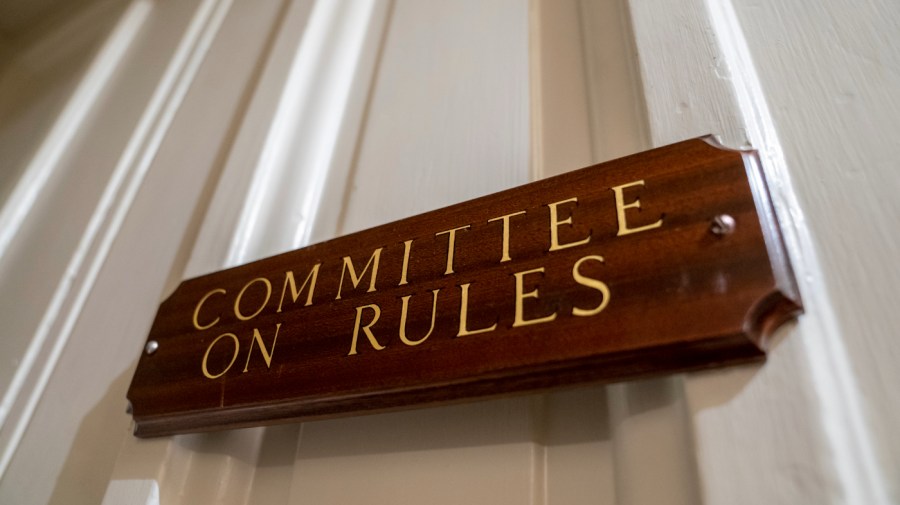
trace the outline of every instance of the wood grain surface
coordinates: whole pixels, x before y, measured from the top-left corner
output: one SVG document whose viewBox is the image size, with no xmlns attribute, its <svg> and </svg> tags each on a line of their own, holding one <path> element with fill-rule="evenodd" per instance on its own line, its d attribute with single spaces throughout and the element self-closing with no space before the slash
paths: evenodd
<svg viewBox="0 0 900 505">
<path fill-rule="evenodd" d="M 605 163 L 184 282 L 161 306 L 147 340 L 159 343 L 156 352 L 142 354 L 129 391 L 137 436 L 157 436 L 396 409 L 597 381 L 615 381 L 764 359 L 767 336 L 782 322 L 800 311 L 800 302 L 755 154 L 721 149 L 707 139 L 694 139 Z M 725 213 L 735 219 L 735 232 L 719 236 L 711 231 L 712 219 Z M 401 324 L 404 303 L 408 308 L 405 326 Z"/>
</svg>

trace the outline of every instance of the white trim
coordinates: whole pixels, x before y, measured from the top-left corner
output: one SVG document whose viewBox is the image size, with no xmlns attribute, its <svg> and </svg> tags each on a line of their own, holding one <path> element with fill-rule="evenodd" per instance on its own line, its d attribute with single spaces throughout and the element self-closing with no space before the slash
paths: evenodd
<svg viewBox="0 0 900 505">
<path fill-rule="evenodd" d="M 586 97 L 590 125 L 592 156 L 595 163 L 621 157 L 646 149 L 649 145 L 649 138 L 646 105 L 644 99 L 630 19 L 626 2 L 620 0 L 600 2 L 591 0 L 578 0 L 578 13 L 583 55 L 583 70 L 586 83 Z"/>
<path fill-rule="evenodd" d="M 530 164 L 529 181 L 536 181 L 545 177 L 544 150 L 544 137 L 545 131 L 543 113 L 544 104 L 542 79 L 543 75 L 542 58 L 542 49 L 545 43 L 541 27 L 541 15 L 545 0 L 529 0 L 529 73 L 530 145 Z"/>
<path fill-rule="evenodd" d="M 130 47 L 152 8 L 152 0 L 135 0 L 124 13 L 90 66 L 48 134 L 31 160 L 0 211 L 0 260 L 4 257 L 13 239 L 19 232 L 23 222 L 30 212 L 50 177 L 59 166 L 59 162 L 88 115 L 97 103 L 99 97 Z M 3 407 L 0 407 L 0 425 L 3 418 Z"/>
<path fill-rule="evenodd" d="M 79 129 L 135 38 L 138 32 L 152 9 L 152 2 L 148 0 L 136 0 L 122 16 L 53 127 L 19 181 L 0 213 L 0 262 L 13 239 L 18 234 L 24 220 L 30 212 L 47 181 L 58 166 L 60 158 Z M 3 427 L 34 365 L 47 337 L 49 325 L 61 309 L 65 295 L 69 290 L 88 241 L 83 240 L 53 298 L 41 323 L 22 358 L 15 374 L 0 403 L 0 431 Z M 0 476 L 9 460 L 5 455 L 0 461 Z"/>
<path fill-rule="evenodd" d="M 834 463 L 846 502 L 885 505 L 890 504 L 885 477 L 881 474 L 871 439 L 863 417 L 863 407 L 859 400 L 863 395 L 856 382 L 825 285 L 823 271 L 801 207 L 797 199 L 775 126 L 740 24 L 731 1 L 705 0 L 713 28 L 728 65 L 735 95 L 749 139 L 759 151 L 764 163 L 766 178 L 802 293 L 806 312 L 804 323 L 817 339 L 803 339 L 803 347 L 816 387 L 824 430 L 834 455 Z"/>
<path fill-rule="evenodd" d="M 28 398 L 19 411 L 12 432 L 5 423 L 0 432 L 3 453 L 0 457 L 0 477 L 5 473 L 66 344 L 83 306 L 158 148 L 223 19 L 231 4 L 231 0 L 204 0 L 196 12 L 188 29 L 119 161 L 84 234 L 74 254 L 34 337 L 14 381 L 18 386 L 12 403 L 19 404 L 18 395 L 28 390 Z M 137 0 L 128 13 L 138 11 L 140 23 L 131 22 L 117 29 L 111 40 L 122 42 L 114 36 L 121 30 L 132 31 L 132 39 L 154 4 L 149 0 Z M 47 355 L 44 362 L 36 363 L 37 355 Z M 55 339 L 47 341 L 53 330 L 57 330 Z"/>
<path fill-rule="evenodd" d="M 391 5 L 385 2 L 321 0 L 317 2 L 292 2 L 282 11 L 283 21 L 273 26 L 273 45 L 263 57 L 267 58 L 238 132 L 227 154 L 223 172 L 215 183 L 215 195 L 206 212 L 203 223 L 186 268 L 188 276 L 232 262 L 245 262 L 307 240 L 313 224 L 321 229 L 323 220 L 337 220 L 338 211 L 320 206 L 331 207 L 343 200 L 344 178 L 350 168 L 379 51 Z M 206 438 L 202 435 L 186 435 L 160 441 L 167 449 L 156 453 L 131 437 L 124 442 L 116 464 L 130 469 L 138 459 L 142 468 L 153 468 L 147 476 L 159 479 L 163 501 L 195 490 L 202 495 L 208 490 L 196 488 L 195 474 L 227 475 L 217 492 L 236 496 L 253 495 L 259 471 L 254 465 L 233 465 L 229 457 L 197 458 L 191 443 Z M 252 462 L 258 452 L 273 449 L 264 445 L 272 435 L 291 453 L 299 441 L 302 424 L 294 437 L 283 428 L 262 428 L 234 431 L 219 446 L 230 454 L 240 453 Z M 107 498 L 121 491 L 113 487 L 132 486 L 137 494 L 143 482 L 113 480 L 107 492 Z M 328 200 L 328 188 L 334 181 L 342 193 Z M 228 212 L 236 202 L 246 202 L 238 211 Z M 270 220 L 270 215 L 291 217 Z M 226 251 L 221 256 L 210 251 Z"/>
<path fill-rule="evenodd" d="M 318 216 L 322 195 L 335 161 L 343 124 L 353 102 L 354 80 L 365 60 L 373 58 L 366 44 L 371 26 L 384 18 L 384 7 L 368 1 L 320 1 L 315 3 L 284 83 L 275 113 L 259 156 L 253 181 L 243 206 L 224 266 L 230 266 L 307 244 Z M 361 114 L 356 110 L 356 124 Z"/>
<path fill-rule="evenodd" d="M 159 487 L 155 480 L 149 479 L 129 479 L 125 480 L 111 480 L 103 500 L 102 505 L 160 505 L 160 492 Z"/>
</svg>

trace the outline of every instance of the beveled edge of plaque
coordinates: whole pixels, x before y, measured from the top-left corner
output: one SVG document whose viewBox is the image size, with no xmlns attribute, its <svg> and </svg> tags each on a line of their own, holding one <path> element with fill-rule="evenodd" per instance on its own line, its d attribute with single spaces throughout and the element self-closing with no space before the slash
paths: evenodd
<svg viewBox="0 0 900 505">
<path fill-rule="evenodd" d="M 446 382 L 437 382 L 415 387 L 405 387 L 387 391 L 356 393 L 326 398 L 296 400 L 292 399 L 264 405 L 238 405 L 212 410 L 200 410 L 180 414 L 176 417 L 165 415 L 144 416 L 134 419 L 133 436 L 146 438 L 313 421 L 405 411 L 415 408 L 428 408 L 526 395 L 594 384 L 610 384 L 630 380 L 647 379 L 673 373 L 663 365 L 671 361 L 679 361 L 679 373 L 705 370 L 726 364 L 733 365 L 757 363 L 765 359 L 764 351 L 754 346 L 744 346 L 743 355 L 733 355 L 724 361 L 710 359 L 717 354 L 717 348 L 748 339 L 744 332 L 721 336 L 713 341 L 699 341 L 687 348 L 678 343 L 650 350 L 631 351 L 571 361 L 547 363 L 539 369 L 524 369 L 514 373 L 507 372 Z M 641 353 L 643 366 L 633 366 L 633 354 Z"/>
<path fill-rule="evenodd" d="M 760 159 L 758 149 L 736 149 L 723 145 L 716 135 L 709 134 L 698 138 L 717 149 L 740 153 L 743 159 L 749 185 L 752 193 L 775 281 L 775 290 L 755 303 L 748 312 L 745 322 L 745 332 L 764 352 L 768 350 L 772 337 L 779 327 L 803 313 L 804 309 L 800 292 L 771 196 L 770 189 Z"/>
</svg>

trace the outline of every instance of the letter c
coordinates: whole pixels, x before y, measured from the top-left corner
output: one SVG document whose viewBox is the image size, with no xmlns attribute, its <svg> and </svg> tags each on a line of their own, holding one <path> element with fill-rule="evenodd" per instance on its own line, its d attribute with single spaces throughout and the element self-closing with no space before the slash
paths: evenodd
<svg viewBox="0 0 900 505">
<path fill-rule="evenodd" d="M 211 291 L 204 295 L 200 300 L 195 308 L 193 315 L 193 324 L 196 329 L 201 330 L 209 329 L 210 328 L 219 322 L 220 318 L 216 317 L 212 322 L 202 327 L 198 321 L 198 317 L 201 306 L 205 303 L 206 300 L 214 294 L 219 293 L 225 294 L 227 290 L 220 288 Z"/>
</svg>

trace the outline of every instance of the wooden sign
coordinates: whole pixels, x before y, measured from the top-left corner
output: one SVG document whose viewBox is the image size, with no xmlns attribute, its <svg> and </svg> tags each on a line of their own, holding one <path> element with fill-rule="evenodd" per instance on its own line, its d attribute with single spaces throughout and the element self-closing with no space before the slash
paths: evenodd
<svg viewBox="0 0 900 505">
<path fill-rule="evenodd" d="M 767 338 L 779 324 L 800 311 L 798 294 L 755 153 L 725 150 L 701 138 L 641 153 L 187 281 L 160 306 L 128 393 L 138 436 L 153 436 L 376 412 L 597 381 L 614 381 L 763 359 Z"/>
</svg>

